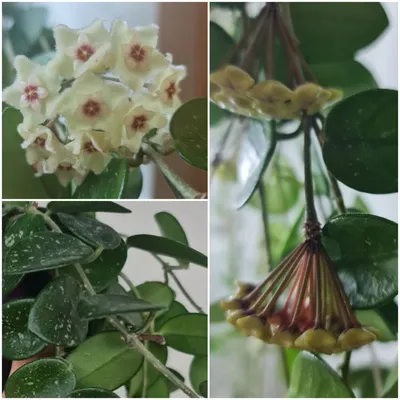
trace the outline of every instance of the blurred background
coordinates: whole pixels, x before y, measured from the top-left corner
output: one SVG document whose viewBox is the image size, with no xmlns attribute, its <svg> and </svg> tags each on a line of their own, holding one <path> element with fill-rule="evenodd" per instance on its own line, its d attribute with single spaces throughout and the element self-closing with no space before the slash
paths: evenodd
<svg viewBox="0 0 400 400">
<path fill-rule="evenodd" d="M 80 29 L 90 24 L 96 19 L 103 19 L 106 23 L 106 28 L 110 27 L 112 21 L 119 18 L 125 20 L 130 26 L 145 25 L 153 23 L 158 24 L 160 28 L 159 47 L 162 53 L 171 52 L 174 57 L 174 64 L 183 64 L 187 66 L 188 75 L 182 84 L 181 100 L 184 102 L 194 98 L 207 96 L 207 3 L 181 3 L 165 2 L 161 3 L 145 2 L 128 2 L 124 3 L 114 2 L 40 2 L 28 3 L 3 3 L 3 29 L 7 29 L 11 22 L 7 15 L 7 10 L 11 7 L 20 7 L 24 9 L 32 7 L 42 7 L 46 13 L 38 12 L 29 13 L 31 20 L 25 22 L 30 25 L 35 18 L 43 20 L 45 26 L 51 28 L 61 23 L 72 29 Z M 207 172 L 202 171 L 186 163 L 178 156 L 174 154 L 164 158 L 168 165 L 176 171 L 181 178 L 198 191 L 207 192 Z M 144 177 L 144 184 L 141 198 L 172 198 L 171 192 L 161 175 L 153 165 L 141 166 Z M 38 44 L 46 47 L 46 42 Z M 5 51 L 3 42 L 3 57 Z"/>
<path fill-rule="evenodd" d="M 218 301 L 232 294 L 235 280 L 250 282 L 259 282 L 261 278 L 266 276 L 266 256 L 260 208 L 253 203 L 237 211 L 233 205 L 237 188 L 233 166 L 240 158 L 240 154 L 235 154 L 240 142 L 242 125 L 237 123 L 231 132 L 226 152 L 232 164 L 228 163 L 217 171 L 210 184 L 210 255 L 211 259 L 210 274 L 210 286 L 211 320 L 210 337 L 211 348 L 210 365 L 210 397 L 259 397 L 263 398 L 286 397 L 286 385 L 279 347 L 265 344 L 258 339 L 241 337 L 227 322 L 221 322 L 222 316 L 218 308 Z M 356 57 L 373 75 L 379 87 L 398 89 L 398 3 L 382 3 L 389 20 L 389 27 L 372 45 L 359 52 Z M 373 371 L 378 373 L 397 364 L 397 339 L 392 336 L 386 343 L 378 342 L 353 352 L 351 366 L 359 371 L 373 367 Z M 380 195 L 360 193 L 340 184 L 346 206 L 364 206 L 371 213 L 398 222 L 398 194 Z M 303 192 L 299 191 L 296 204 L 287 213 L 270 215 L 271 239 L 271 248 L 280 248 L 285 242 L 290 228 L 302 210 L 304 203 Z M 303 182 L 302 139 L 297 139 L 278 145 L 279 153 L 289 165 L 290 174 L 295 181 Z M 235 22 L 240 12 L 228 8 L 211 7 L 210 20 L 218 23 L 234 38 L 238 28 Z M 229 125 L 228 119 L 221 118 L 218 123 L 210 126 L 210 161 L 214 157 L 222 137 Z M 330 200 L 325 196 L 317 196 L 318 216 L 323 217 L 330 208 Z M 323 357 L 334 369 L 342 363 L 343 354 Z M 245 9 L 253 17 L 264 3 L 247 3 Z M 368 378 L 371 388 L 375 381 L 371 374 Z M 290 196 L 292 189 L 283 186 L 283 190 Z M 355 393 L 359 397 L 362 391 L 356 388 Z M 242 152 L 253 150 L 243 147 Z"/>
</svg>

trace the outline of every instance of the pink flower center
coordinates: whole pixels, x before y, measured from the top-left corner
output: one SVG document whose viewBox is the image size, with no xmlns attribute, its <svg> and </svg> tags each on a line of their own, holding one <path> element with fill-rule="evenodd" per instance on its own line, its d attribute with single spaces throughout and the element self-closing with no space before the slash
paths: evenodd
<svg viewBox="0 0 400 400">
<path fill-rule="evenodd" d="M 38 136 L 34 142 L 37 146 L 44 148 L 45 147 L 46 139 L 42 137 Z"/>
<path fill-rule="evenodd" d="M 89 142 L 85 143 L 84 147 L 84 151 L 88 153 L 94 153 L 98 151 L 94 146 L 92 143 L 93 142 Z"/>
<path fill-rule="evenodd" d="M 87 117 L 95 117 L 99 114 L 101 110 L 101 106 L 100 103 L 94 100 L 90 99 L 84 104 L 83 104 L 82 108 L 83 114 Z"/>
<path fill-rule="evenodd" d="M 135 44 L 131 46 L 131 50 L 130 51 L 129 56 L 137 62 L 139 63 L 143 61 L 144 61 L 146 53 L 146 52 L 141 45 L 137 44 Z"/>
<path fill-rule="evenodd" d="M 72 164 L 68 163 L 61 163 L 58 167 L 59 170 L 62 171 L 71 171 L 73 169 Z"/>
<path fill-rule="evenodd" d="M 144 127 L 147 121 L 147 119 L 145 115 L 134 116 L 131 126 L 131 128 L 136 131 Z"/>
<path fill-rule="evenodd" d="M 85 62 L 94 54 L 95 50 L 93 47 L 88 44 L 83 44 L 76 48 L 75 55 L 76 59 L 81 61 L 84 62 Z"/>
<path fill-rule="evenodd" d="M 174 94 L 175 94 L 177 90 L 176 91 L 176 87 L 175 82 L 171 82 L 167 89 L 165 90 L 169 99 L 172 99 Z"/>
<path fill-rule="evenodd" d="M 24 88 L 24 96 L 26 100 L 30 103 L 34 102 L 39 100 L 38 87 L 33 85 L 29 85 Z"/>
</svg>

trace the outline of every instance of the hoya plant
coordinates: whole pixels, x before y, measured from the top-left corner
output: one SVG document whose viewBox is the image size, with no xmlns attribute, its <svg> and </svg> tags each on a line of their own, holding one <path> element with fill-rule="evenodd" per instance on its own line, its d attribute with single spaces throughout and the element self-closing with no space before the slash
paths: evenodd
<svg viewBox="0 0 400 400">
<path fill-rule="evenodd" d="M 3 303 L 2 322 L 3 390 L 6 398 L 120 397 L 113 391 L 124 387 L 128 397 L 151 398 L 166 398 L 179 389 L 182 395 L 195 398 L 207 395 L 207 316 L 192 298 L 179 279 L 179 270 L 207 266 L 207 256 L 190 247 L 185 232 L 174 216 L 166 212 L 159 212 L 154 217 L 160 229 L 160 236 L 144 234 L 123 237 L 111 227 L 96 219 L 95 213 L 131 213 L 124 206 L 110 202 L 51 202 L 45 207 L 38 207 L 37 203 L 17 204 L 3 204 L 3 252 L 2 283 Z M 160 281 L 135 282 L 129 279 L 122 269 L 145 267 L 127 264 L 127 252 L 133 248 L 148 252 L 160 263 Z M 171 369 L 168 365 L 168 356 L 172 349 L 193 356 L 188 371 Z M 170 286 L 172 281 L 191 306 L 189 310 L 175 299 L 176 293 Z M 135 217 L 127 215 L 127 224 L 135 224 Z"/>
<path fill-rule="evenodd" d="M 211 193 L 216 202 L 222 196 L 217 215 L 229 199 L 235 209 L 229 217 L 241 221 L 236 225 L 229 221 L 228 233 L 214 232 L 226 236 L 236 229 L 243 229 L 244 219 L 239 217 L 248 209 L 258 209 L 263 233 L 261 243 L 263 254 L 260 268 L 254 275 L 251 263 L 244 262 L 226 275 L 222 285 L 233 290 L 234 278 L 239 280 L 234 294 L 211 305 L 211 321 L 222 324 L 226 320 L 234 327 L 212 335 L 211 351 L 234 337 L 232 332 L 255 338 L 261 354 L 261 343 L 279 346 L 286 390 L 281 391 L 291 397 L 397 397 L 397 360 L 392 366 L 376 355 L 372 364 L 360 370 L 352 360 L 353 352 L 367 351 L 372 342 L 397 341 L 398 242 L 397 223 L 370 213 L 359 194 L 351 204 L 344 200 L 342 189 L 381 195 L 397 192 L 398 94 L 396 90 L 379 88 L 370 71 L 355 59 L 355 54 L 375 41 L 388 27 L 387 15 L 380 3 L 267 3 L 257 4 L 233 3 L 211 3 L 210 48 L 210 76 L 211 124 L 222 131 L 222 140 L 214 146 L 212 187 L 220 181 L 231 182 L 231 190 L 220 184 Z M 239 397 L 252 397 L 257 383 L 254 375 L 249 375 L 237 390 Z M 256 243 L 249 238 L 230 243 L 238 245 L 240 254 L 258 251 Z M 293 160 L 297 156 L 302 171 L 296 171 Z M 274 386 L 266 389 L 266 394 L 274 393 Z"/>
<path fill-rule="evenodd" d="M 180 84 L 187 74 L 186 66 L 173 64 L 173 54 L 162 54 L 157 47 L 159 28 L 155 25 L 132 27 L 122 20 L 112 21 L 110 30 L 106 29 L 104 22 L 96 19 L 90 26 L 75 30 L 60 24 L 51 31 L 43 29 L 45 10 L 38 7 L 23 9 L 12 4 L 3 7 L 9 24 L 3 39 L 3 149 L 3 198 L 106 198 L 138 198 L 142 189 L 142 176 L 140 165 L 152 162 L 160 169 L 176 198 L 196 198 L 206 196 L 187 185 L 167 165 L 163 158 L 176 151 L 187 163 L 207 171 L 207 100 L 202 98 L 193 99 L 183 104 L 180 99 Z M 14 173 L 8 172 L 12 164 Z"/>
</svg>

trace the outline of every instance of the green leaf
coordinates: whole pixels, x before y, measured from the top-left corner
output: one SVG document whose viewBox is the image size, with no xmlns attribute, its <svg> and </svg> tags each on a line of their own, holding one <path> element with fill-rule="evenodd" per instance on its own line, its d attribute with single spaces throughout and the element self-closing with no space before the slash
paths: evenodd
<svg viewBox="0 0 400 400">
<path fill-rule="evenodd" d="M 85 215 L 72 215 L 64 213 L 56 213 L 61 222 L 71 233 L 87 243 L 96 247 L 102 246 L 105 249 L 115 249 L 120 245 L 121 239 L 119 235 L 114 229 L 92 217 Z"/>
<path fill-rule="evenodd" d="M 99 257 L 90 263 L 83 265 L 84 271 L 96 292 L 100 292 L 107 288 L 110 283 L 117 278 L 124 266 L 127 258 L 127 247 L 125 242 L 121 240 L 120 244 L 117 248 L 110 250 L 103 250 Z M 79 275 L 74 266 L 67 266 L 59 270 L 60 275 L 67 274 L 72 276 L 79 280 Z"/>
<path fill-rule="evenodd" d="M 375 89 L 356 94 L 337 104 L 328 115 L 325 128 L 326 140 L 323 150 L 324 161 L 332 174 L 343 183 L 350 187 L 359 191 L 380 194 L 397 192 L 397 175 L 398 111 L 397 91 L 385 89 Z"/>
<path fill-rule="evenodd" d="M 42 232 L 30 236 L 18 242 L 7 254 L 3 266 L 3 273 L 11 275 L 51 269 L 62 267 L 73 263 L 82 262 L 93 254 L 93 250 L 79 240 L 72 236 L 56 232 Z"/>
<path fill-rule="evenodd" d="M 377 311 L 373 310 L 358 310 L 356 313 L 356 317 L 359 322 L 364 326 L 372 327 L 377 331 L 376 333 L 378 340 L 384 342 L 393 341 L 397 339 L 396 335 L 394 335 L 386 324 L 384 320 Z"/>
<path fill-rule="evenodd" d="M 205 381 L 207 381 L 208 373 L 208 361 L 207 356 L 195 356 L 192 361 L 190 367 L 189 375 L 191 384 L 193 388 L 197 393 L 201 395 L 200 390 L 200 384 Z"/>
<path fill-rule="evenodd" d="M 80 199 L 117 199 L 122 198 L 128 177 L 129 169 L 127 161 L 120 159 L 112 159 L 105 169 L 101 174 L 97 175 L 92 172 L 88 175 L 82 184 L 78 187 L 73 196 L 73 198 Z"/>
<path fill-rule="evenodd" d="M 86 296 L 81 299 L 78 306 L 78 311 L 81 319 L 88 320 L 104 318 L 108 316 L 117 315 L 135 312 L 139 313 L 142 312 L 160 310 L 165 310 L 166 308 L 161 306 L 157 306 L 140 299 L 136 299 L 132 296 L 104 294 L 97 294 L 99 295 Z"/>
<path fill-rule="evenodd" d="M 125 186 L 121 198 L 126 199 L 138 199 L 142 191 L 143 185 L 143 177 L 142 172 L 140 166 L 135 168 L 129 168 L 125 183 Z"/>
<path fill-rule="evenodd" d="M 363 199 L 360 195 L 357 195 L 354 201 L 354 208 L 359 210 L 360 212 L 369 213 L 369 209 L 367 205 Z"/>
<path fill-rule="evenodd" d="M 66 275 L 54 279 L 39 293 L 30 311 L 28 325 L 29 330 L 45 341 L 61 346 L 70 347 L 75 346 L 84 341 L 88 331 L 88 325 L 87 321 L 82 321 L 77 310 L 78 304 L 82 294 L 82 289 L 78 282 L 70 276 Z"/>
<path fill-rule="evenodd" d="M 336 372 L 332 370 L 330 366 L 320 358 L 313 354 L 302 351 L 296 358 L 294 362 L 289 388 L 288 397 L 293 398 L 355 398 L 354 394 L 347 387 L 341 378 Z"/>
<path fill-rule="evenodd" d="M 45 342 L 28 330 L 28 318 L 30 310 L 34 302 L 34 299 L 20 299 L 11 301 L 3 305 L 2 330 L 2 352 L 3 357 L 12 360 L 21 360 L 29 358 L 38 353 L 46 347 L 47 343 Z"/>
<path fill-rule="evenodd" d="M 201 266 L 207 267 L 207 256 L 190 247 L 186 246 L 182 243 L 166 238 L 152 235 L 142 234 L 129 237 L 127 240 L 127 246 L 141 249 L 150 252 L 184 260 L 191 263 L 197 264 Z"/>
<path fill-rule="evenodd" d="M 206 98 L 198 98 L 189 101 L 181 105 L 174 113 L 170 122 L 170 132 L 174 140 L 176 150 L 181 157 L 190 164 L 207 172 L 208 164 L 208 120 L 207 116 L 208 102 Z"/>
<path fill-rule="evenodd" d="M 207 398 L 208 398 L 208 382 L 207 380 L 200 383 L 199 388 L 199 392 L 202 397 Z"/>
<path fill-rule="evenodd" d="M 222 322 L 226 321 L 225 313 L 220 306 L 219 301 L 216 302 L 210 305 L 210 321 L 211 323 Z"/>
<path fill-rule="evenodd" d="M 375 309 L 375 310 L 384 321 L 387 326 L 393 334 L 397 336 L 398 330 L 398 305 L 393 301 L 376 308 Z"/>
<path fill-rule="evenodd" d="M 348 377 L 349 386 L 353 391 L 358 398 L 377 398 L 378 394 L 376 391 L 374 379 L 374 373 L 371 369 L 363 368 L 364 369 L 351 370 Z M 382 379 L 382 375 L 387 375 L 387 371 L 381 369 L 377 366 L 378 372 Z"/>
<path fill-rule="evenodd" d="M 285 364 L 287 371 L 288 385 L 290 382 L 290 377 L 292 376 L 293 372 L 293 365 L 295 361 L 296 358 L 301 351 L 301 350 L 296 349 L 292 348 L 284 348 L 283 350 L 283 354 L 284 360 L 281 361 L 285 363 Z"/>
<path fill-rule="evenodd" d="M 297 2 L 290 3 L 290 12 L 295 33 L 300 45 L 300 50 L 309 63 L 335 62 L 352 59 L 357 51 L 369 45 L 379 37 L 388 25 L 388 20 L 384 10 L 380 3 L 329 3 L 321 2 L 317 3 Z"/>
<path fill-rule="evenodd" d="M 20 275 L 2 275 L 2 293 L 3 297 L 7 295 L 17 286 L 24 276 L 23 274 L 18 274 Z"/>
<path fill-rule="evenodd" d="M 110 201 L 52 201 L 47 205 L 47 209 L 54 213 L 62 212 L 67 213 L 99 212 L 124 213 L 131 213 L 132 211 L 114 202 Z"/>
<path fill-rule="evenodd" d="M 151 304 L 167 309 L 170 307 L 175 298 L 175 294 L 173 290 L 167 285 L 160 282 L 151 281 L 140 284 L 136 288 L 140 295 L 141 299 L 145 300 Z M 159 316 L 165 313 L 165 310 L 161 311 L 158 311 L 156 315 Z"/>
<path fill-rule="evenodd" d="M 12 173 L 4 173 L 2 184 L 2 199 L 43 199 L 47 198 L 47 194 L 40 180 L 34 176 L 34 170 L 28 164 L 25 157 L 25 152 L 21 147 L 22 140 L 17 131 L 17 127 L 22 121 L 22 116 L 19 111 L 11 107 L 5 107 L 3 104 L 2 127 L 2 142 L 3 160 L 2 158 L 3 171 L 9 171 L 12 165 Z"/>
<path fill-rule="evenodd" d="M 267 135 L 268 131 L 266 125 L 252 119 L 248 125 L 240 147 L 238 159 L 238 175 L 240 186 L 236 199 L 235 204 L 237 208 L 243 207 L 249 200 L 255 191 L 270 162 L 276 147 L 276 142 L 271 140 L 268 144 Z"/>
<path fill-rule="evenodd" d="M 32 61 L 36 63 L 41 65 L 45 65 L 49 63 L 56 55 L 56 52 L 54 51 L 47 51 L 49 52 L 45 52 L 35 55 L 32 59 Z"/>
<path fill-rule="evenodd" d="M 164 378 L 160 378 L 151 386 L 147 389 L 146 398 L 167 398 L 169 397 L 169 393 L 168 386 L 165 379 Z"/>
<path fill-rule="evenodd" d="M 171 393 L 179 389 L 177 386 L 170 381 L 168 380 L 166 380 L 167 385 L 168 387 L 169 393 Z M 177 371 L 171 368 L 167 368 L 183 382 L 185 381 L 185 378 Z"/>
<path fill-rule="evenodd" d="M 226 118 L 233 115 L 228 111 L 223 109 L 214 104 L 214 103 L 210 102 L 209 104 L 210 120 L 210 127 L 217 125 Z"/>
<path fill-rule="evenodd" d="M 68 397 L 71 398 L 119 398 L 119 396 L 111 391 L 100 388 L 85 388 L 83 389 L 79 389 L 72 392 Z"/>
<path fill-rule="evenodd" d="M 340 277 L 347 295 L 353 308 L 357 309 L 372 308 L 385 303 L 394 298 L 398 291 L 397 224 L 381 217 L 365 214 L 344 214 L 328 221 L 323 228 L 323 236 L 335 242 L 340 251 L 339 255 L 335 255 L 331 257 Z M 327 248 L 328 254 L 331 249 Z"/>
<path fill-rule="evenodd" d="M 235 44 L 233 40 L 226 32 L 226 31 L 217 24 L 210 21 L 209 36 L 213 40 L 210 40 L 210 52 L 209 57 L 210 61 L 210 72 L 211 72 L 219 68 L 224 61 Z"/>
<path fill-rule="evenodd" d="M 88 387 L 100 387 L 107 390 L 114 390 L 120 387 L 132 377 L 141 367 L 143 362 L 143 358 L 141 354 L 135 350 L 127 347 L 119 332 L 104 332 L 90 338 L 79 346 L 68 355 L 67 360 L 72 364 L 77 380 L 76 389 Z"/>
<path fill-rule="evenodd" d="M 45 358 L 32 361 L 24 365 L 14 372 L 6 381 L 4 392 L 6 398 L 66 398 L 74 389 L 76 380 L 70 364 L 62 359 L 50 358 Z"/>
<path fill-rule="evenodd" d="M 386 379 L 382 392 L 382 393 L 379 394 L 379 397 L 392 398 L 398 398 L 398 367 L 396 362 L 396 365 L 390 370 L 389 374 Z"/>
<path fill-rule="evenodd" d="M 54 174 L 46 174 L 38 178 L 42 184 L 47 194 L 47 198 L 54 199 L 63 199 L 71 197 L 71 183 L 65 187 L 60 184 L 56 175 Z"/>
<path fill-rule="evenodd" d="M 187 309 L 180 303 L 176 301 L 173 301 L 169 307 L 168 311 L 156 318 L 154 326 L 155 326 L 155 331 L 158 331 L 161 326 L 167 321 L 172 318 L 178 315 L 188 313 Z"/>
<path fill-rule="evenodd" d="M 169 320 L 161 327 L 160 332 L 164 337 L 168 346 L 184 353 L 196 355 L 207 355 L 208 346 L 207 343 L 207 332 L 208 330 L 207 315 L 205 314 L 190 313 L 190 314 L 179 315 Z"/>
</svg>

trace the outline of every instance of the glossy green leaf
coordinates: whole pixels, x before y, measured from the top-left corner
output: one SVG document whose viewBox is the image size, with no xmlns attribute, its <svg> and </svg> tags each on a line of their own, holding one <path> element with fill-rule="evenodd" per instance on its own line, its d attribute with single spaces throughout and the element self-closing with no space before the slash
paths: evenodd
<svg viewBox="0 0 400 400">
<path fill-rule="evenodd" d="M 226 58 L 229 54 L 234 45 L 233 39 L 228 35 L 224 29 L 214 22 L 210 22 L 209 34 L 211 39 L 210 42 L 210 52 L 209 57 L 210 61 L 210 72 L 215 70 L 222 66 L 222 63 L 226 61 Z"/>
<path fill-rule="evenodd" d="M 378 394 L 375 386 L 374 373 L 372 369 L 364 368 L 362 369 L 350 370 L 348 378 L 348 382 L 350 387 L 353 391 L 357 398 L 377 398 Z M 380 368 L 376 365 L 376 369 L 382 379 L 384 375 L 387 375 L 387 371 Z"/>
<path fill-rule="evenodd" d="M 197 264 L 201 266 L 207 267 L 207 256 L 201 253 L 196 250 L 181 243 L 164 237 L 155 236 L 153 235 L 142 234 L 138 235 L 132 236 L 127 239 L 127 246 L 137 248 L 150 252 L 184 260 L 191 263 Z"/>
<path fill-rule="evenodd" d="M 83 389 L 79 389 L 72 392 L 68 397 L 71 398 L 119 398 L 119 396 L 113 392 L 100 388 L 85 388 Z"/>
<path fill-rule="evenodd" d="M 224 322 L 226 319 L 225 313 L 222 309 L 219 303 L 219 301 L 216 302 L 210 305 L 210 322 L 213 323 L 220 322 Z"/>
<path fill-rule="evenodd" d="M 353 398 L 355 396 L 345 384 L 341 378 L 325 361 L 313 354 L 304 351 L 299 353 L 294 362 L 289 388 L 288 397 L 293 398 Z"/>
<path fill-rule="evenodd" d="M 16 275 L 2 275 L 2 295 L 5 296 L 7 295 L 17 286 L 24 276 L 23 274 L 20 274 Z"/>
<path fill-rule="evenodd" d="M 72 364 L 77 380 L 76 389 L 88 387 L 100 387 L 107 390 L 114 390 L 120 387 L 132 377 L 140 368 L 143 362 L 143 358 L 141 354 L 135 350 L 127 347 L 119 332 L 104 332 L 92 337 L 88 339 L 69 354 L 67 360 Z"/>
<path fill-rule="evenodd" d="M 181 157 L 190 164 L 207 172 L 208 164 L 208 118 L 207 116 L 208 102 L 206 98 L 198 98 L 189 101 L 181 105 L 174 113 L 170 122 L 170 132 L 174 140 L 175 149 Z"/>
<path fill-rule="evenodd" d="M 146 397 L 149 398 L 168 398 L 169 396 L 169 392 L 167 383 L 165 379 L 164 378 L 160 378 L 151 386 L 147 389 Z"/>
<path fill-rule="evenodd" d="M 267 136 L 268 132 L 267 125 L 252 120 L 248 122 L 247 128 L 240 146 L 238 157 L 238 179 L 240 186 L 236 197 L 235 204 L 237 208 L 243 207 L 249 200 L 255 191 L 270 162 L 276 147 L 276 142 L 268 140 Z"/>
<path fill-rule="evenodd" d="M 93 251 L 91 248 L 72 236 L 56 232 L 42 232 L 30 236 L 20 241 L 10 250 L 6 256 L 3 267 L 3 273 L 10 275 L 32 272 L 62 267 L 72 263 L 83 262 L 92 255 Z"/>
<path fill-rule="evenodd" d="M 396 364 L 390 371 L 385 381 L 384 386 L 382 390 L 382 393 L 379 394 L 379 397 L 392 398 L 398 398 L 398 367 Z"/>
<path fill-rule="evenodd" d="M 127 199 L 138 199 L 142 191 L 143 185 L 143 177 L 142 172 L 140 166 L 135 168 L 129 168 L 128 171 L 123 192 L 120 198 Z"/>
<path fill-rule="evenodd" d="M 110 250 L 103 250 L 99 257 L 90 263 L 83 265 L 84 271 L 96 292 L 99 292 L 105 289 L 111 282 L 117 278 L 124 266 L 127 258 L 127 247 L 125 242 L 121 240 L 120 244 L 117 248 Z M 59 270 L 60 275 L 69 274 L 79 279 L 79 275 L 73 266 L 67 266 Z"/>
<path fill-rule="evenodd" d="M 164 337 L 168 346 L 184 353 L 196 355 L 207 355 L 208 346 L 207 343 L 207 333 L 208 329 L 207 316 L 206 314 L 189 313 L 187 314 L 179 315 L 169 320 L 161 327 L 160 332 Z"/>
<path fill-rule="evenodd" d="M 193 388 L 197 393 L 201 395 L 200 390 L 200 384 L 205 381 L 207 381 L 208 375 L 208 361 L 207 356 L 195 356 L 192 361 L 190 367 L 189 375 L 191 384 Z"/>
<path fill-rule="evenodd" d="M 394 302 L 396 301 L 392 301 L 377 308 L 375 308 L 375 310 L 383 320 L 388 328 L 393 334 L 397 336 L 398 330 L 398 307 L 397 303 Z"/>
<path fill-rule="evenodd" d="M 97 175 L 92 172 L 87 176 L 82 184 L 78 187 L 73 196 L 73 198 L 80 199 L 120 199 L 123 195 L 125 186 L 128 179 L 129 168 L 126 160 L 118 159 L 112 159 L 105 169 L 101 174 Z"/>
<path fill-rule="evenodd" d="M 168 320 L 178 315 L 184 314 L 188 312 L 186 308 L 180 303 L 176 301 L 173 301 L 170 305 L 168 311 L 167 311 L 158 317 L 156 319 L 154 323 L 155 329 L 156 331 Z"/>
<path fill-rule="evenodd" d="M 92 217 L 85 215 L 74 215 L 63 213 L 57 213 L 57 216 L 65 227 L 73 234 L 87 243 L 96 247 L 102 246 L 105 249 L 115 249 L 120 245 L 121 237 L 114 229 Z"/>
<path fill-rule="evenodd" d="M 344 214 L 328 221 L 323 228 L 323 237 L 335 242 L 340 254 L 330 254 L 330 248 L 327 249 L 337 270 L 351 304 L 354 309 L 372 308 L 390 301 L 397 293 L 398 289 L 397 224 L 393 222 L 377 216 L 365 214 Z"/>
<path fill-rule="evenodd" d="M 210 127 L 217 125 L 222 122 L 225 118 L 227 118 L 233 115 L 228 111 L 223 109 L 214 104 L 214 103 L 210 102 L 209 105 L 209 109 Z"/>
<path fill-rule="evenodd" d="M 29 330 L 45 341 L 61 346 L 70 347 L 75 346 L 84 341 L 88 331 L 88 323 L 80 319 L 77 309 L 82 294 L 82 290 L 80 284 L 70 276 L 66 275 L 54 279 L 39 293 L 32 307 L 29 315 L 28 326 Z"/>
<path fill-rule="evenodd" d="M 377 311 L 373 310 L 358 310 L 356 313 L 356 317 L 359 322 L 364 326 L 372 327 L 376 330 L 376 334 L 379 341 L 386 342 L 396 340 L 397 338 L 391 331 Z"/>
<path fill-rule="evenodd" d="M 158 311 L 156 315 L 159 316 L 165 313 L 166 311 L 171 305 L 175 298 L 175 294 L 173 290 L 167 285 L 163 283 L 159 282 L 152 281 L 148 281 L 137 286 L 136 288 L 142 299 L 156 306 L 164 308 L 166 310 Z"/>
<path fill-rule="evenodd" d="M 169 392 L 170 393 L 171 393 L 179 389 L 177 386 L 170 381 L 168 380 L 166 380 Z M 171 368 L 167 368 L 183 382 L 185 381 L 184 377 L 177 371 Z"/>
<path fill-rule="evenodd" d="M 28 330 L 28 319 L 30 310 L 34 302 L 34 299 L 21 299 L 11 301 L 3 305 L 2 328 L 2 353 L 3 357 L 12 360 L 23 360 L 31 357 L 43 350 L 47 344 L 47 343 Z"/>
<path fill-rule="evenodd" d="M 133 296 L 116 295 L 106 294 L 97 294 L 99 295 L 86 296 L 81 299 L 78 306 L 78 311 L 81 319 L 85 320 L 100 319 L 109 316 L 135 312 L 139 313 L 148 311 L 165 310 L 166 308 L 161 306 L 157 306 L 143 300 L 134 298 Z"/>
<path fill-rule="evenodd" d="M 3 171 L 9 171 L 12 165 L 12 173 L 4 173 L 2 183 L 2 199 L 43 199 L 47 198 L 47 194 L 40 180 L 34 176 L 34 170 L 28 164 L 25 157 L 25 152 L 21 147 L 22 140 L 17 131 L 17 127 L 22 121 L 22 116 L 19 111 L 11 107 L 3 107 L 2 126 L 2 149 L 3 157 L 2 159 Z"/>
<path fill-rule="evenodd" d="M 69 363 L 61 359 L 51 358 L 45 358 L 32 361 L 22 366 L 8 378 L 4 388 L 5 397 L 10 398 L 66 398 L 74 389 L 76 381 L 75 376 Z"/>
<path fill-rule="evenodd" d="M 356 94 L 337 104 L 328 115 L 325 128 L 326 140 L 323 150 L 324 161 L 332 174 L 343 183 L 350 187 L 359 191 L 380 194 L 397 192 L 397 177 L 398 109 L 397 91 L 385 89 L 375 89 Z"/>
<path fill-rule="evenodd" d="M 47 205 L 47 209 L 54 213 L 62 212 L 67 213 L 97 212 L 125 213 L 131 213 L 132 211 L 115 202 L 109 201 L 52 201 Z"/>
<path fill-rule="evenodd" d="M 295 33 L 300 45 L 300 50 L 308 62 L 313 63 L 340 61 L 352 59 L 357 51 L 369 45 L 381 35 L 388 25 L 388 20 L 384 10 L 380 3 L 356 3 L 352 2 L 340 3 L 319 2 L 315 3 L 301 2 L 290 3 L 290 12 Z"/>
</svg>

